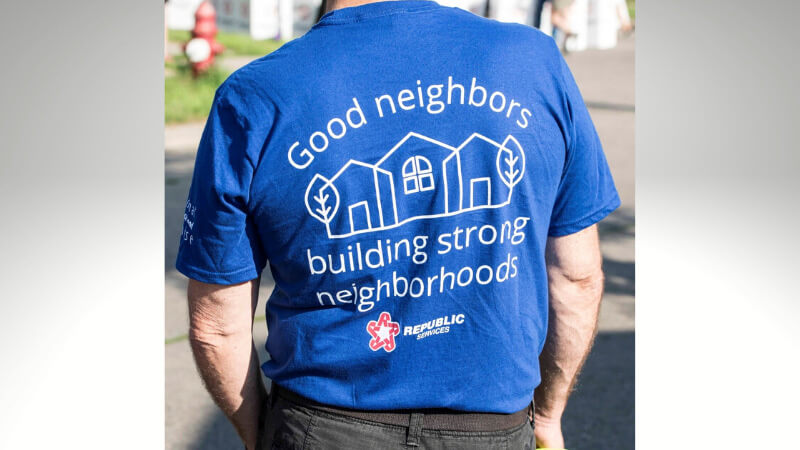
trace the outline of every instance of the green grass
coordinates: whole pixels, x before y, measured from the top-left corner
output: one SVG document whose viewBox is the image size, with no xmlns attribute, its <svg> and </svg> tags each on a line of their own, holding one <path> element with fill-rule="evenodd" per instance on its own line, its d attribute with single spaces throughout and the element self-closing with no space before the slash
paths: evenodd
<svg viewBox="0 0 800 450">
<path fill-rule="evenodd" d="M 171 338 L 165 339 L 165 345 L 169 345 L 174 343 L 183 341 L 188 339 L 188 334 L 185 334 L 177 336 Z"/>
<path fill-rule="evenodd" d="M 167 124 L 184 122 L 204 119 L 210 110 L 215 91 L 230 74 L 218 66 L 212 67 L 207 73 L 203 74 L 196 79 L 192 76 L 191 69 L 184 58 L 176 58 L 176 62 L 165 65 L 174 73 L 165 77 L 165 120 Z"/>
<path fill-rule="evenodd" d="M 179 55 L 174 63 L 170 63 L 165 66 L 173 71 L 175 75 L 170 75 L 165 78 L 165 122 L 171 124 L 204 119 L 209 111 L 212 103 L 215 90 L 230 74 L 217 65 L 206 74 L 196 80 L 192 77 L 185 58 Z M 220 57 L 231 56 L 263 56 L 279 48 L 284 42 L 273 40 L 257 41 L 242 33 L 219 32 L 216 38 L 226 49 Z M 169 40 L 174 42 L 185 43 L 191 38 L 191 32 L 179 30 L 169 30 Z M 632 19 L 635 19 L 635 0 L 626 0 Z"/>
<path fill-rule="evenodd" d="M 277 40 L 253 40 L 249 35 L 242 33 L 219 32 L 216 37 L 217 41 L 226 48 L 222 55 L 262 56 L 272 52 L 280 47 L 285 42 Z M 185 43 L 192 37 L 190 31 L 174 30 L 170 30 L 168 36 L 169 40 L 174 42 Z"/>
<path fill-rule="evenodd" d="M 165 76 L 165 123 L 170 124 L 205 119 L 210 109 L 216 89 L 231 74 L 217 64 L 206 73 L 195 80 L 192 76 L 191 71 L 185 56 L 177 55 L 174 62 L 165 64 L 166 69 L 171 73 Z M 272 52 L 281 46 L 283 42 L 274 40 L 256 41 L 245 34 L 221 32 L 217 35 L 217 40 L 226 48 L 219 59 L 229 56 L 262 56 Z M 170 41 L 184 43 L 192 37 L 189 31 L 170 30 L 168 36 Z"/>
</svg>

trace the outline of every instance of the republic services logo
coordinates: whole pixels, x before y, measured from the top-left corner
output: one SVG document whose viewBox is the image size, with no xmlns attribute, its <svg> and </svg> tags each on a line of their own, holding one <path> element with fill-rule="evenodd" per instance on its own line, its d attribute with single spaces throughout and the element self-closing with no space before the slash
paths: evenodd
<svg viewBox="0 0 800 450">
<path fill-rule="evenodd" d="M 400 327 L 398 322 L 392 322 L 389 312 L 382 312 L 377 321 L 370 321 L 367 325 L 366 329 L 372 338 L 369 343 L 369 346 L 372 351 L 377 351 L 382 348 L 387 352 L 392 352 L 396 346 L 395 336 L 399 335 L 400 331 Z"/>
</svg>

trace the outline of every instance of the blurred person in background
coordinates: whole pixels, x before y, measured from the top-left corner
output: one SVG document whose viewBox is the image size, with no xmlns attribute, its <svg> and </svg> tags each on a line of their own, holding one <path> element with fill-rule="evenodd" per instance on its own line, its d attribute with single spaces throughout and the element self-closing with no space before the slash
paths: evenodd
<svg viewBox="0 0 800 450">
<path fill-rule="evenodd" d="M 550 20 L 552 27 L 552 35 L 563 52 L 584 50 L 588 48 L 606 49 L 616 47 L 620 30 L 625 34 L 633 28 L 625 0 L 554 0 L 551 7 Z"/>
<path fill-rule="evenodd" d="M 576 33 L 573 31 L 572 14 L 572 6 L 576 0 L 551 0 L 552 7 L 551 12 L 551 21 L 553 28 L 552 36 L 559 48 L 564 51 L 566 47 L 566 41 Z"/>
<path fill-rule="evenodd" d="M 545 3 L 552 1 L 550 0 L 532 0 L 530 8 L 531 14 L 531 23 L 533 27 L 537 29 L 541 27 L 542 11 L 543 13 Z"/>
<path fill-rule="evenodd" d="M 617 17 L 620 25 L 620 29 L 624 32 L 629 32 L 633 29 L 633 25 L 631 19 L 629 10 L 627 4 L 625 0 L 614 0 L 613 5 Z"/>
<path fill-rule="evenodd" d="M 321 21 L 302 37 L 236 71 L 217 91 L 197 154 L 176 267 L 189 278 L 190 342 L 198 369 L 212 398 L 233 424 L 247 448 L 417 448 L 501 449 L 564 448 L 560 417 L 595 336 L 603 279 L 596 223 L 617 208 L 620 202 L 597 134 L 573 77 L 553 40 L 531 27 L 501 23 L 429 1 L 328 0 Z M 268 264 L 276 285 L 266 305 L 269 359 L 260 367 L 252 336 L 261 273 Z M 260 372 L 273 382 L 268 396 Z"/>
</svg>

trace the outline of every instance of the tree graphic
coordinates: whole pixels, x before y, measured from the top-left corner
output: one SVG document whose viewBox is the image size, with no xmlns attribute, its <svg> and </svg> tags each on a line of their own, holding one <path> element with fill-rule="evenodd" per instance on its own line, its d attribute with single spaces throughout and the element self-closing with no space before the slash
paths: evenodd
<svg viewBox="0 0 800 450">
<path fill-rule="evenodd" d="M 521 179 L 525 169 L 525 157 L 520 144 L 513 136 L 509 135 L 500 147 L 498 151 L 496 162 L 496 167 L 501 179 L 506 186 L 511 190 Z"/>
<path fill-rule="evenodd" d="M 317 173 L 307 187 L 305 198 L 305 203 L 310 215 L 325 224 L 329 224 L 339 207 L 339 196 L 338 192 L 328 179 Z"/>
</svg>

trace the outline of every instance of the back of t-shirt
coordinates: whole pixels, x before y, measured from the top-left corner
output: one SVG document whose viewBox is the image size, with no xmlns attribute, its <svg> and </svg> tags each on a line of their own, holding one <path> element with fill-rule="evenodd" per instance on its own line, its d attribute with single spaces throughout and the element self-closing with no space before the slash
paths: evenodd
<svg viewBox="0 0 800 450">
<path fill-rule="evenodd" d="M 237 71 L 219 88 L 198 153 L 177 266 L 186 276 L 209 283 L 232 284 L 256 278 L 268 262 L 276 287 L 266 306 L 270 360 L 263 365 L 264 373 L 278 384 L 319 402 L 358 409 L 442 408 L 511 413 L 527 406 L 539 381 L 538 357 L 547 331 L 547 281 L 543 251 L 547 237 L 574 233 L 602 219 L 620 204 L 598 138 L 573 79 L 552 39 L 529 27 L 495 22 L 429 1 L 389 1 L 330 12 L 304 36 Z"/>
</svg>

